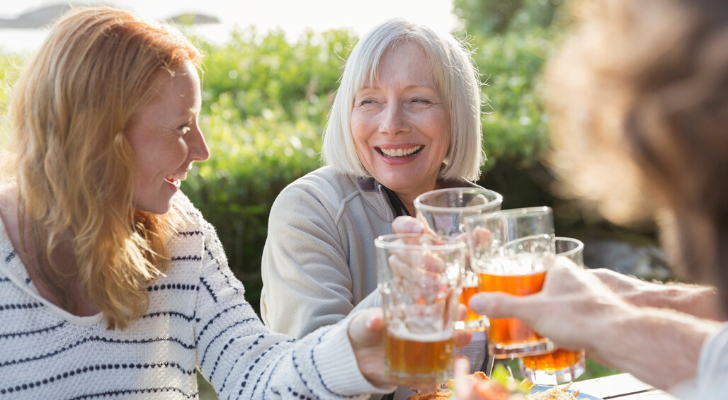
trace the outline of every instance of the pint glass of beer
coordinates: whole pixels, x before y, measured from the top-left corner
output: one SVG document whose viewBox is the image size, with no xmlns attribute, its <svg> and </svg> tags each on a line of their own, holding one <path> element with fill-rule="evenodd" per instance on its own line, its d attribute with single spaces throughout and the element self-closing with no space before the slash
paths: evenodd
<svg viewBox="0 0 728 400">
<path fill-rule="evenodd" d="M 496 192 L 486 189 L 466 187 L 435 190 L 424 193 L 416 198 L 414 202 L 417 218 L 427 226 L 434 234 L 444 237 L 460 237 L 465 235 L 464 218 L 500 210 L 503 199 L 501 195 Z M 471 311 L 468 306 L 468 302 L 471 296 L 479 291 L 479 277 L 468 266 L 463 281 L 463 289 L 459 302 L 468 308 L 468 315 L 465 321 L 459 321 L 457 328 L 462 329 L 467 329 L 471 331 L 481 331 L 487 328 L 488 319 Z"/>
<path fill-rule="evenodd" d="M 520 361 L 520 365 L 523 376 L 529 379 L 536 384 L 549 385 L 572 381 L 581 375 L 586 370 L 585 361 L 585 354 L 584 350 L 571 351 L 567 350 L 557 349 L 554 352 L 538 356 L 531 356 L 523 357 Z M 556 254 L 570 259 L 578 265 L 583 266 L 583 250 L 584 246 L 582 242 L 573 238 L 556 237 L 555 242 Z"/>
<path fill-rule="evenodd" d="M 548 268 L 552 264 L 555 257 L 553 218 L 552 210 L 547 207 L 536 207 L 495 212 L 466 218 L 465 222 L 468 241 L 471 268 L 480 275 L 480 292 L 503 292 L 518 296 L 528 295 L 539 292 L 542 288 Z M 487 332 L 489 352 L 492 357 L 500 359 L 530 355 L 544 354 L 552 351 L 555 345 L 549 340 L 539 335 L 532 329 L 517 319 L 494 319 L 490 318 L 490 328 Z"/>
<path fill-rule="evenodd" d="M 453 360 L 453 334 L 466 259 L 467 245 L 461 240 L 445 240 L 431 235 L 409 234 L 382 235 L 374 241 L 377 251 L 378 285 L 383 297 L 383 305 L 385 329 L 385 374 L 388 380 L 400 385 L 430 390 L 450 377 Z"/>
</svg>

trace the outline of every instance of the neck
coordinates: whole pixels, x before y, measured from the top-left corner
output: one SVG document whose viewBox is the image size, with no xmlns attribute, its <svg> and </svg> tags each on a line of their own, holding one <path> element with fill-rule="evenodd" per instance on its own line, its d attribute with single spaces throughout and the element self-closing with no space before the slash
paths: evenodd
<svg viewBox="0 0 728 400">
<path fill-rule="evenodd" d="M 441 187 L 440 183 L 436 180 L 433 185 L 429 188 L 425 190 L 422 190 L 407 192 L 394 191 L 394 192 L 403 204 L 411 216 L 416 216 L 416 210 L 414 206 L 414 200 L 420 195 L 429 191 L 434 190 L 440 189 Z"/>
</svg>

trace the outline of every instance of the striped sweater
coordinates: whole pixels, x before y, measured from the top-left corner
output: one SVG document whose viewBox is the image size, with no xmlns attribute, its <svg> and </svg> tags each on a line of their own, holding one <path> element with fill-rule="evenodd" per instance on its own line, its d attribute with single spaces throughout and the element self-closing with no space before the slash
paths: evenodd
<svg viewBox="0 0 728 400">
<path fill-rule="evenodd" d="M 79 317 L 68 313 L 40 297 L 15 251 L 0 220 L 0 399 L 94 399 L 104 397 L 146 399 L 189 399 L 198 397 L 196 374 L 197 368 L 210 381 L 221 399 L 301 399 L 356 398 L 359 394 L 385 392 L 368 383 L 359 371 L 348 339 L 346 322 L 319 330 L 298 341 L 284 335 L 271 333 L 265 328 L 243 296 L 244 288 L 229 270 L 223 250 L 214 230 L 182 194 L 178 200 L 194 220 L 170 242 L 171 264 L 167 274 L 149 285 L 150 305 L 145 315 L 125 330 L 107 330 L 102 316 Z"/>
</svg>

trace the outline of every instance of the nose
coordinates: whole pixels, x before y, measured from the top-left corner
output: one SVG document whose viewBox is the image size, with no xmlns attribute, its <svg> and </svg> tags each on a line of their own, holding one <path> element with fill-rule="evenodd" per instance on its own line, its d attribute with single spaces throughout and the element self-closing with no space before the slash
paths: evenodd
<svg viewBox="0 0 728 400">
<path fill-rule="evenodd" d="M 395 134 L 408 132 L 410 129 L 402 104 L 398 101 L 388 101 L 385 109 L 382 114 L 382 118 L 379 129 L 381 134 L 397 135 Z"/>
<path fill-rule="evenodd" d="M 193 161 L 203 161 L 207 160 L 210 156 L 210 151 L 208 146 L 206 143 L 203 133 L 196 123 L 193 131 L 187 133 L 187 142 L 189 150 L 189 158 Z"/>
</svg>

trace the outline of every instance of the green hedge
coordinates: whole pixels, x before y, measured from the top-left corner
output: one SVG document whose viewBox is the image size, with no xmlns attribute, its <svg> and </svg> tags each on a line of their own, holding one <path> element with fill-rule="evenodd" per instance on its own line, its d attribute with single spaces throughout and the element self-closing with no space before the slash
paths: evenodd
<svg viewBox="0 0 728 400">
<path fill-rule="evenodd" d="M 8 139 L 8 130 L 7 123 L 4 122 L 6 115 L 9 97 L 12 89 L 12 85 L 18 77 L 22 69 L 25 58 L 25 56 L 17 54 L 6 54 L 0 53 L 0 147 L 6 146 Z"/>
<path fill-rule="evenodd" d="M 197 163 L 183 184 L 183 190 L 217 229 L 233 270 L 246 286 L 248 299 L 257 309 L 260 293 L 260 260 L 266 235 L 269 209 L 276 196 L 287 184 L 320 166 L 321 135 L 343 68 L 344 62 L 357 38 L 348 31 L 336 30 L 320 33 L 308 32 L 291 44 L 280 30 L 260 35 L 253 27 L 233 33 L 226 44 L 218 46 L 193 37 L 206 55 L 203 67 L 203 109 L 200 122 L 212 152 L 211 159 L 203 163 Z M 489 101 L 483 108 L 484 148 L 489 159 L 483 170 L 501 173 L 505 165 L 511 181 L 530 182 L 530 173 L 548 145 L 538 75 L 544 61 L 553 52 L 556 35 L 550 31 L 537 27 L 525 32 L 510 32 L 489 38 L 472 38 L 471 42 Z M 509 202 L 516 204 L 543 204 L 543 192 L 502 187 L 486 173 L 484 181 L 489 187 L 509 193 Z M 0 80 L 7 85 L 15 79 L 17 69 L 9 66 L 19 64 L 23 56 L 0 54 Z M 0 108 L 7 102 L 6 93 L 1 92 Z"/>
<path fill-rule="evenodd" d="M 549 146 L 546 117 L 543 111 L 542 88 L 540 73 L 544 63 L 555 51 L 558 35 L 550 30 L 535 28 L 524 33 L 510 32 L 503 35 L 486 38 L 474 37 L 473 42 L 476 51 L 474 58 L 484 82 L 483 91 L 489 99 L 488 104 L 484 107 L 482 120 L 484 141 L 483 146 L 489 160 L 485 166 L 485 171 L 492 169 L 498 161 L 515 162 L 524 168 L 534 166 Z"/>
</svg>

